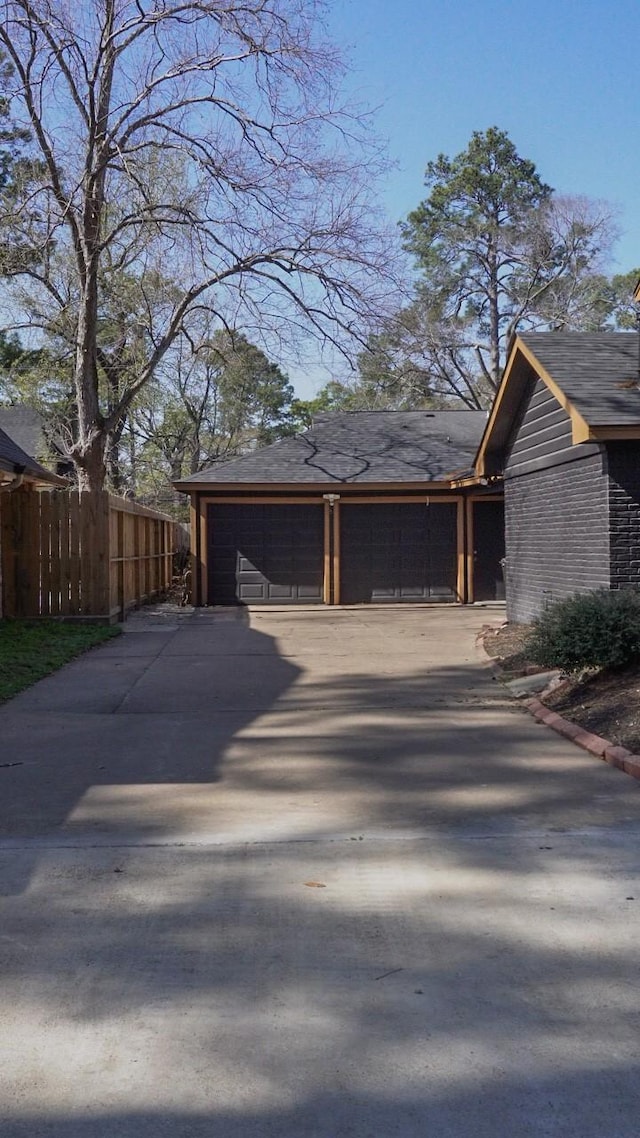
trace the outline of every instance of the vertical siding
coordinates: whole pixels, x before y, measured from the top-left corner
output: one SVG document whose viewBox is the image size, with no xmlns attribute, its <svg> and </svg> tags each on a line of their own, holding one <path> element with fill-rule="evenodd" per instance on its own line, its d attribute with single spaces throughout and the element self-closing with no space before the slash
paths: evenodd
<svg viewBox="0 0 640 1138">
<path fill-rule="evenodd" d="M 533 619 L 552 601 L 574 593 L 610 585 L 609 487 L 601 453 L 581 457 L 560 467 L 538 470 L 508 481 L 505 486 L 506 568 L 507 617 L 512 621 L 527 622 Z"/>
</svg>

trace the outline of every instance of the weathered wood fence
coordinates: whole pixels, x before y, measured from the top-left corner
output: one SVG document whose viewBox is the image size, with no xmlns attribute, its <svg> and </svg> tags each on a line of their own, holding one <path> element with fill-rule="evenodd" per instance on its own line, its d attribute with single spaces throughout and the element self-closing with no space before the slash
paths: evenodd
<svg viewBox="0 0 640 1138">
<path fill-rule="evenodd" d="M 165 590 L 171 584 L 173 555 L 188 546 L 188 528 L 173 519 L 131 501 L 100 492 L 18 490 L 0 495 L 0 551 L 2 616 L 11 618 L 56 617 L 105 619 L 111 621 L 123 619 L 129 609 Z"/>
</svg>

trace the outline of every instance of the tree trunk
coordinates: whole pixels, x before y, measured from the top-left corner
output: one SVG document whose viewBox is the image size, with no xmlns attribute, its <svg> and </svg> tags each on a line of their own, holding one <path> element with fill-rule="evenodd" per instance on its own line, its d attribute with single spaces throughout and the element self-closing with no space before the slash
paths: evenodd
<svg viewBox="0 0 640 1138">
<path fill-rule="evenodd" d="M 105 436 L 101 433 L 96 433 L 90 442 L 82 451 L 74 456 L 74 460 L 77 472 L 79 489 L 83 491 L 103 490 L 106 477 L 106 467 L 104 450 L 105 446 Z"/>
<path fill-rule="evenodd" d="M 107 474 L 109 483 L 116 494 L 122 494 L 124 487 L 124 483 L 121 466 L 120 455 L 120 438 L 117 434 L 110 437 L 106 461 Z"/>
<path fill-rule="evenodd" d="M 495 238 L 491 238 L 488 252 L 489 274 L 488 289 L 490 325 L 490 374 L 496 391 L 499 385 L 501 376 L 500 343 L 499 286 L 497 263 L 497 254 Z"/>
<path fill-rule="evenodd" d="M 128 436 L 129 466 L 130 464 L 129 486 L 131 493 L 135 497 L 137 490 L 137 454 L 135 434 L 130 420 L 127 427 L 129 427 Z"/>
</svg>

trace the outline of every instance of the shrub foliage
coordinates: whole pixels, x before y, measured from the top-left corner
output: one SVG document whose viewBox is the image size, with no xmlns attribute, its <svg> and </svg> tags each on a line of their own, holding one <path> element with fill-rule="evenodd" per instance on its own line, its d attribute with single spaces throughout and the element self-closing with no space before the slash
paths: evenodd
<svg viewBox="0 0 640 1138">
<path fill-rule="evenodd" d="M 619 668 L 640 659 L 640 593 L 633 588 L 614 591 L 600 589 L 584 594 L 577 594 L 551 604 L 535 624 L 526 646 L 527 653 L 534 662 L 544 666 L 560 668 L 567 672 L 574 673 L 589 668 Z"/>
</svg>

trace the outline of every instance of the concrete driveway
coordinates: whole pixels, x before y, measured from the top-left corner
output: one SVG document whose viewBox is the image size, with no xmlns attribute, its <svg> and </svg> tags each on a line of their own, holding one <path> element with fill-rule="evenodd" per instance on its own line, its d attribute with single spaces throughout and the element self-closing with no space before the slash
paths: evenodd
<svg viewBox="0 0 640 1138">
<path fill-rule="evenodd" d="M 477 629 L 501 615 L 482 609 L 397 608 L 135 615 L 121 638 L 89 654 L 0 709 L 0 929 L 2 1138 L 540 1138 L 637 1138 L 639 1130 L 640 785 L 563 741 L 506 698 L 474 648 Z"/>
</svg>

